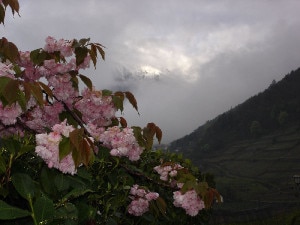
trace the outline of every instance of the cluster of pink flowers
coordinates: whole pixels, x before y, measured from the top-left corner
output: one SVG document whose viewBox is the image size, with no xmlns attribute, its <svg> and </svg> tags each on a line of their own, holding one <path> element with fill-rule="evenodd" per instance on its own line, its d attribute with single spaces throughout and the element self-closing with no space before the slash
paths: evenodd
<svg viewBox="0 0 300 225">
<path fill-rule="evenodd" d="M 159 196 L 159 194 L 155 192 L 146 191 L 145 189 L 138 187 L 140 186 L 136 184 L 131 187 L 129 199 L 133 199 L 128 207 L 128 212 L 133 215 L 136 216 L 140 216 L 142 215 L 149 210 L 149 202 L 153 200 L 156 200 Z"/>
<path fill-rule="evenodd" d="M 166 165 L 161 165 L 154 167 L 154 169 L 159 175 L 160 173 L 160 179 L 164 181 L 167 181 L 172 182 L 175 176 L 176 178 L 177 174 L 177 171 L 184 168 L 180 164 L 176 163 L 169 163 Z"/>
<path fill-rule="evenodd" d="M 54 38 L 50 36 L 49 35 L 46 39 L 46 43 L 44 47 L 44 50 L 47 52 L 52 53 L 56 51 L 60 51 L 61 55 L 65 57 L 68 57 L 72 55 L 73 54 L 72 43 L 74 42 L 70 41 L 67 41 L 63 39 L 58 40 L 58 41 Z"/>
<path fill-rule="evenodd" d="M 60 123 L 59 117 L 59 113 L 60 113 L 64 110 L 62 103 L 58 102 L 55 102 L 51 105 L 46 105 L 43 107 L 36 107 L 31 110 L 26 117 L 26 119 L 24 119 L 24 123 L 30 128 L 36 131 L 41 133 L 46 131 L 46 129 L 51 127 L 55 125 L 56 124 Z"/>
<path fill-rule="evenodd" d="M 89 123 L 96 125 L 99 127 L 107 126 L 111 124 L 111 120 L 115 117 L 115 114 L 117 110 L 112 101 L 112 97 L 110 96 L 103 96 L 101 91 L 89 90 L 91 89 L 85 88 L 82 92 L 82 98 L 78 101 L 75 104 L 75 108 L 79 110 L 82 114 L 82 118 L 84 122 L 88 124 Z"/>
<path fill-rule="evenodd" d="M 0 122 L 4 125 L 12 125 L 16 123 L 17 121 L 17 117 L 21 116 L 22 110 L 19 104 L 17 103 L 12 103 L 14 104 L 4 106 L 2 102 L 0 100 Z M 14 75 L 13 66 L 12 64 L 7 62 L 5 63 L 0 62 L 0 77 L 7 77 L 13 79 L 15 79 Z"/>
<path fill-rule="evenodd" d="M 9 63 L 4 63 L 0 62 L 0 77 L 4 77 L 2 76 L 8 77 L 14 79 L 15 79 L 14 75 L 13 64 Z"/>
<path fill-rule="evenodd" d="M 75 98 L 78 97 L 78 91 L 72 86 L 71 77 L 69 74 L 66 74 L 58 76 L 53 76 L 49 78 L 49 86 L 52 87 L 53 87 L 53 93 L 58 100 L 62 101 L 68 105 L 68 107 L 72 108 L 72 104 Z"/>
<path fill-rule="evenodd" d="M 36 145 L 35 152 L 45 161 L 49 168 L 55 168 L 59 170 L 64 173 L 68 173 L 74 175 L 77 171 L 71 153 L 67 155 L 67 156 L 60 160 L 59 157 L 59 144 L 63 137 L 69 137 L 69 133 L 75 129 L 71 126 L 66 124 L 66 121 L 63 122 L 52 127 L 52 132 L 48 133 L 36 134 Z"/>
<path fill-rule="evenodd" d="M 188 215 L 192 216 L 196 216 L 199 212 L 201 210 L 205 208 L 204 202 L 201 199 L 198 195 L 195 190 L 190 190 L 183 194 L 179 191 L 173 192 L 174 203 L 173 201 L 173 203 L 175 207 L 180 207 L 184 209 Z"/>
<path fill-rule="evenodd" d="M 24 67 L 24 80 L 32 80 L 36 81 L 42 77 L 44 77 L 48 80 L 53 76 L 58 76 L 66 74 L 70 71 L 89 68 L 91 59 L 89 55 L 86 56 L 83 63 L 77 67 L 76 62 L 76 58 L 71 56 L 75 53 L 74 52 L 72 46 L 73 41 L 68 41 L 63 39 L 57 40 L 50 36 L 46 38 L 46 43 L 43 50 L 49 53 L 60 52 L 61 57 L 64 59 L 62 63 L 57 62 L 54 59 L 44 60 L 43 65 L 35 66 L 30 59 L 30 52 L 26 51 L 27 52 L 20 52 L 20 57 L 19 66 Z M 68 61 L 66 58 L 64 57 L 68 57 Z M 1 71 L 1 64 L 0 69 Z"/>
<path fill-rule="evenodd" d="M 116 156 L 120 157 L 124 156 L 128 157 L 130 161 L 136 161 L 140 159 L 140 155 L 142 154 L 143 150 L 143 148 L 139 146 L 134 135 L 133 130 L 132 128 L 127 127 L 122 129 L 116 126 L 108 128 L 104 133 L 100 134 L 100 139 L 99 139 L 103 144 L 104 146 L 109 148 L 111 149 L 110 153 L 112 156 Z"/>
<path fill-rule="evenodd" d="M 189 216 L 196 216 L 200 210 L 201 210 L 205 207 L 204 203 L 196 192 L 195 190 L 189 190 L 184 194 L 183 195 L 181 191 L 177 191 L 173 192 L 174 203 L 173 201 L 174 206 L 183 208 Z M 184 183 L 180 183 L 175 179 L 177 175 L 179 170 L 184 169 L 180 164 L 176 163 L 164 163 L 164 164 L 154 167 L 154 169 L 159 175 L 160 173 L 160 178 L 161 180 L 169 182 L 173 187 L 178 186 L 176 187 L 180 189 L 183 187 Z"/>
<path fill-rule="evenodd" d="M 0 102 L 0 120 L 2 124 L 7 125 L 11 125 L 16 123 L 17 121 L 17 117 L 21 116 L 22 110 L 19 104 L 17 103 L 13 103 L 15 104 L 3 106 L 2 102 Z"/>
</svg>

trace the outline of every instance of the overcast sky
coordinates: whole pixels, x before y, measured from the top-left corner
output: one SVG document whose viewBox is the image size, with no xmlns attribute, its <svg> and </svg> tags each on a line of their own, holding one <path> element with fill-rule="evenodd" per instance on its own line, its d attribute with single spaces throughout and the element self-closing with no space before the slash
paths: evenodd
<svg viewBox="0 0 300 225">
<path fill-rule="evenodd" d="M 0 34 L 16 44 L 22 50 L 32 50 L 44 46 L 44 41 L 47 36 L 69 39 L 90 37 L 92 42 L 98 42 L 106 46 L 106 61 L 99 63 L 96 70 L 91 68 L 87 74 L 92 76 L 95 86 L 100 89 L 131 91 L 137 97 L 140 117 L 129 104 L 124 115 L 130 125 L 144 126 L 149 122 L 155 122 L 163 131 L 163 143 L 168 143 L 189 134 L 207 121 L 228 110 L 268 87 L 273 80 L 279 81 L 287 73 L 300 67 L 300 0 L 294 0 L 106 0 L 50 0 L 20 0 L 20 16 L 13 17 L 8 10 L 4 28 L 0 26 Z"/>
</svg>

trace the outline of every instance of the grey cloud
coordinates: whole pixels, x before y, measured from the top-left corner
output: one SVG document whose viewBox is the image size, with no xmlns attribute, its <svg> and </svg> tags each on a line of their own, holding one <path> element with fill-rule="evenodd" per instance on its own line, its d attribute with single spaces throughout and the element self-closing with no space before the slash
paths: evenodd
<svg viewBox="0 0 300 225">
<path fill-rule="evenodd" d="M 96 72 L 92 67 L 88 72 L 98 89 L 129 90 L 136 96 L 139 105 L 140 117 L 129 104 L 123 113 L 130 125 L 144 126 L 148 122 L 154 122 L 160 126 L 164 133 L 163 142 L 167 143 L 189 133 L 210 119 L 238 104 L 267 87 L 274 79 L 278 81 L 291 70 L 298 68 L 300 64 L 299 42 L 300 38 L 300 19 L 299 15 L 300 2 L 295 0 L 257 0 L 247 1 L 225 0 L 210 1 L 206 0 L 192 0 L 186 1 L 172 0 L 158 1 L 118 0 L 114 1 L 94 0 L 81 1 L 71 0 L 35 0 L 29 1 L 21 0 L 21 17 L 8 18 L 4 27 L 0 27 L 0 33 L 25 50 L 44 46 L 44 40 L 48 35 L 66 39 L 87 37 L 106 46 L 106 62 L 99 62 Z"/>
</svg>

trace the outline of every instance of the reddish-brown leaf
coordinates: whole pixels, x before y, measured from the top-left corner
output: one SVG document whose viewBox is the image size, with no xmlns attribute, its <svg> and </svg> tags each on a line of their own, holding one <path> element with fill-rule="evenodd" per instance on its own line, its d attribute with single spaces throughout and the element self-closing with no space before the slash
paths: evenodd
<svg viewBox="0 0 300 225">
<path fill-rule="evenodd" d="M 155 128 L 156 137 L 159 143 L 161 143 L 162 137 L 162 131 L 157 125 Z"/>
<path fill-rule="evenodd" d="M 156 125 L 153 123 L 148 123 L 147 125 L 147 129 L 148 128 L 151 135 L 154 136 L 154 135 L 156 131 Z"/>
<path fill-rule="evenodd" d="M 91 91 L 93 87 L 92 82 L 89 78 L 85 76 L 80 74 L 79 76 L 86 86 L 87 86 Z"/>
<path fill-rule="evenodd" d="M 124 93 L 120 91 L 118 91 L 114 93 L 114 95 L 120 97 L 123 101 L 125 97 L 124 98 Z"/>
<path fill-rule="evenodd" d="M 80 161 L 86 166 L 88 166 L 91 156 L 91 147 L 89 143 L 86 138 L 82 140 L 82 149 L 79 149 L 81 158 Z"/>
<path fill-rule="evenodd" d="M 125 92 L 126 97 L 134 108 L 136 109 L 137 112 L 138 110 L 137 102 L 134 96 L 131 92 L 127 91 L 128 92 Z"/>
<path fill-rule="evenodd" d="M 43 105 L 44 104 L 43 97 L 43 93 L 41 88 L 37 82 L 33 82 L 35 83 L 27 83 L 30 85 L 30 89 L 32 94 L 38 103 L 39 105 Z"/>
<path fill-rule="evenodd" d="M 82 128 L 80 129 L 76 129 L 71 132 L 70 133 L 69 135 L 71 143 L 76 149 L 80 149 L 81 147 L 81 141 L 79 141 L 83 139 L 84 130 Z"/>
<path fill-rule="evenodd" d="M 159 210 L 163 215 L 166 214 L 166 207 L 167 207 L 166 203 L 163 198 L 159 197 L 155 200 L 157 205 L 157 206 Z"/>
<path fill-rule="evenodd" d="M 126 126 L 127 128 L 127 122 L 125 118 L 124 117 L 120 117 L 120 122 L 121 126 L 125 128 Z"/>
<path fill-rule="evenodd" d="M 4 7 L 0 4 L 0 24 L 3 23 L 4 25 L 5 11 Z"/>
<path fill-rule="evenodd" d="M 94 65 L 95 70 L 96 69 L 97 59 L 97 49 L 95 45 L 96 44 L 91 44 L 91 49 L 89 49 L 89 53 L 91 58 Z"/>
<path fill-rule="evenodd" d="M 210 208 L 212 205 L 215 198 L 219 199 L 221 203 L 221 199 L 219 194 L 215 189 L 211 188 L 209 188 L 205 196 L 204 195 L 204 200 L 205 206 L 206 208 Z"/>
<path fill-rule="evenodd" d="M 74 161 L 75 167 L 79 166 L 80 165 L 82 161 L 80 152 L 83 147 L 83 134 L 84 130 L 82 128 L 80 129 L 76 129 L 69 133 L 70 143 L 73 151 L 72 152 L 72 156 Z"/>
<path fill-rule="evenodd" d="M 7 39 L 3 37 L 4 38 L 0 39 L 0 53 L 2 53 L 4 57 L 5 58 L 9 59 L 12 62 L 16 62 L 20 57 L 18 49 L 14 43 L 8 41 Z"/>
<path fill-rule="evenodd" d="M 53 98 L 53 95 L 52 90 L 49 88 L 50 87 L 45 84 L 41 82 L 38 82 L 38 83 L 43 90 L 49 97 Z"/>
<path fill-rule="evenodd" d="M 9 2 L 8 3 L 11 8 L 13 14 L 13 16 L 16 11 L 19 15 L 19 7 L 20 9 L 18 0 L 9 0 Z"/>
<path fill-rule="evenodd" d="M 104 46 L 101 45 L 97 43 L 96 46 L 97 49 L 101 56 L 104 61 L 105 59 L 105 51 L 103 49 Z"/>
<path fill-rule="evenodd" d="M 26 101 L 28 102 L 31 96 L 31 87 L 29 83 L 27 82 L 23 82 L 23 84 L 25 96 Z"/>
<path fill-rule="evenodd" d="M 8 44 L 5 52 L 3 53 L 5 53 L 7 58 L 12 62 L 14 62 L 19 59 L 20 59 L 20 56 L 19 51 L 15 44 L 11 42 L 8 42 Z"/>
</svg>

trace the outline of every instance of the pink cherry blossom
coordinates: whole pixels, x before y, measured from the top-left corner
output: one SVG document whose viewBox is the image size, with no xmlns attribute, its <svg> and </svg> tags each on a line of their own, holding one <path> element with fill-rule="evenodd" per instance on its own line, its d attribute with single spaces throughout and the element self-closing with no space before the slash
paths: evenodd
<svg viewBox="0 0 300 225">
<path fill-rule="evenodd" d="M 149 210 L 149 201 L 147 200 L 142 198 L 138 198 L 138 199 L 132 201 L 128 207 L 128 212 L 133 215 L 136 216 L 140 216 L 142 215 Z"/>
<path fill-rule="evenodd" d="M 112 101 L 112 98 L 109 96 L 103 96 L 101 91 L 89 90 L 91 89 L 85 88 L 82 92 L 82 98 L 78 101 L 75 104 L 75 108 L 79 110 L 82 114 L 82 118 L 85 123 L 91 123 L 96 125 L 99 127 L 109 126 L 111 123 L 111 119 L 115 118 L 115 114 L 117 110 Z"/>
<path fill-rule="evenodd" d="M 133 131 L 133 129 L 127 127 L 122 129 L 116 126 L 108 128 L 108 129 L 104 132 L 100 135 L 100 139 L 99 139 L 103 144 L 104 146 L 109 148 L 111 149 L 110 154 L 114 156 L 122 157 L 123 156 L 127 157 L 132 161 L 136 161 L 140 159 L 140 155 L 142 154 L 143 150 L 143 148 L 139 146 L 135 138 Z"/>
<path fill-rule="evenodd" d="M 19 66 L 24 68 L 24 72 L 23 77 L 25 81 L 35 81 L 39 80 L 42 76 L 42 75 L 39 71 L 39 70 L 32 62 L 30 58 L 30 52 L 28 51 L 24 52 L 20 51 L 20 57 Z"/>
<path fill-rule="evenodd" d="M 67 104 L 69 108 L 73 108 L 72 105 L 73 102 L 76 97 L 78 97 L 78 92 L 73 86 L 71 81 L 71 77 L 69 74 L 65 74 L 63 75 L 59 75 L 50 77 L 48 81 L 49 81 L 49 86 L 52 87 L 53 87 L 53 93 L 58 100 L 62 101 L 66 104 Z"/>
<path fill-rule="evenodd" d="M 61 121 L 59 119 L 59 114 L 64 110 L 62 103 L 58 102 L 56 102 L 51 105 L 46 105 L 43 107 L 37 106 L 30 111 L 29 114 L 26 119 L 24 119 L 25 124 L 30 128 L 38 132 L 45 132 L 45 128 L 50 128 Z"/>
<path fill-rule="evenodd" d="M 14 79 L 15 79 L 13 67 L 14 66 L 10 63 L 9 62 L 5 63 L 0 62 L 0 77 L 8 77 Z"/>
<path fill-rule="evenodd" d="M 18 103 L 14 103 L 10 105 L 3 106 L 2 102 L 0 100 L 0 120 L 2 124 L 7 125 L 11 125 L 16 123 L 17 121 L 17 117 L 21 116 L 22 110 L 19 104 Z"/>
<path fill-rule="evenodd" d="M 67 41 L 63 39 L 58 40 L 58 41 L 54 38 L 50 36 L 49 35 L 46 39 L 46 45 L 44 46 L 44 50 L 47 52 L 52 53 L 56 51 L 58 51 L 60 52 L 62 56 L 67 57 L 71 56 L 73 53 L 72 47 L 72 43 L 71 41 Z"/>
<path fill-rule="evenodd" d="M 55 168 L 59 170 L 64 173 L 68 173 L 74 175 L 77 171 L 72 157 L 72 153 L 68 154 L 67 156 L 60 160 L 59 157 L 59 144 L 63 136 L 68 137 L 70 132 L 74 130 L 73 127 L 66 124 L 66 121 L 62 122 L 62 123 L 54 125 L 51 132 L 49 134 L 45 133 L 37 134 L 36 137 L 36 146 L 35 151 L 45 162 L 49 168 Z"/>
<path fill-rule="evenodd" d="M 160 173 L 160 179 L 164 181 L 169 181 L 171 184 L 174 180 L 174 176 L 175 178 L 177 175 L 178 170 L 184 169 L 183 168 L 180 164 L 176 163 L 172 163 L 174 164 L 161 165 L 154 167 L 154 169 L 159 175 Z"/>
<path fill-rule="evenodd" d="M 183 194 L 179 191 L 173 192 L 174 203 L 173 201 L 173 203 L 175 207 L 180 207 L 184 209 L 188 215 L 192 216 L 196 216 L 199 212 L 201 210 L 205 208 L 204 202 L 201 199 L 198 195 L 195 190 L 190 190 Z"/>
<path fill-rule="evenodd" d="M 130 197 L 132 200 L 128 207 L 128 212 L 133 215 L 136 216 L 140 216 L 144 214 L 145 212 L 149 211 L 149 202 L 153 200 L 156 200 L 159 196 L 159 194 L 155 192 L 151 192 L 142 188 L 138 187 L 140 186 L 136 184 L 131 187 L 129 199 Z"/>
<path fill-rule="evenodd" d="M 23 137 L 24 135 L 24 128 L 19 126 L 19 125 L 14 124 L 13 126 L 5 126 L 0 124 L 0 137 L 9 137 L 13 135 L 18 135 L 16 136 Z"/>
</svg>

